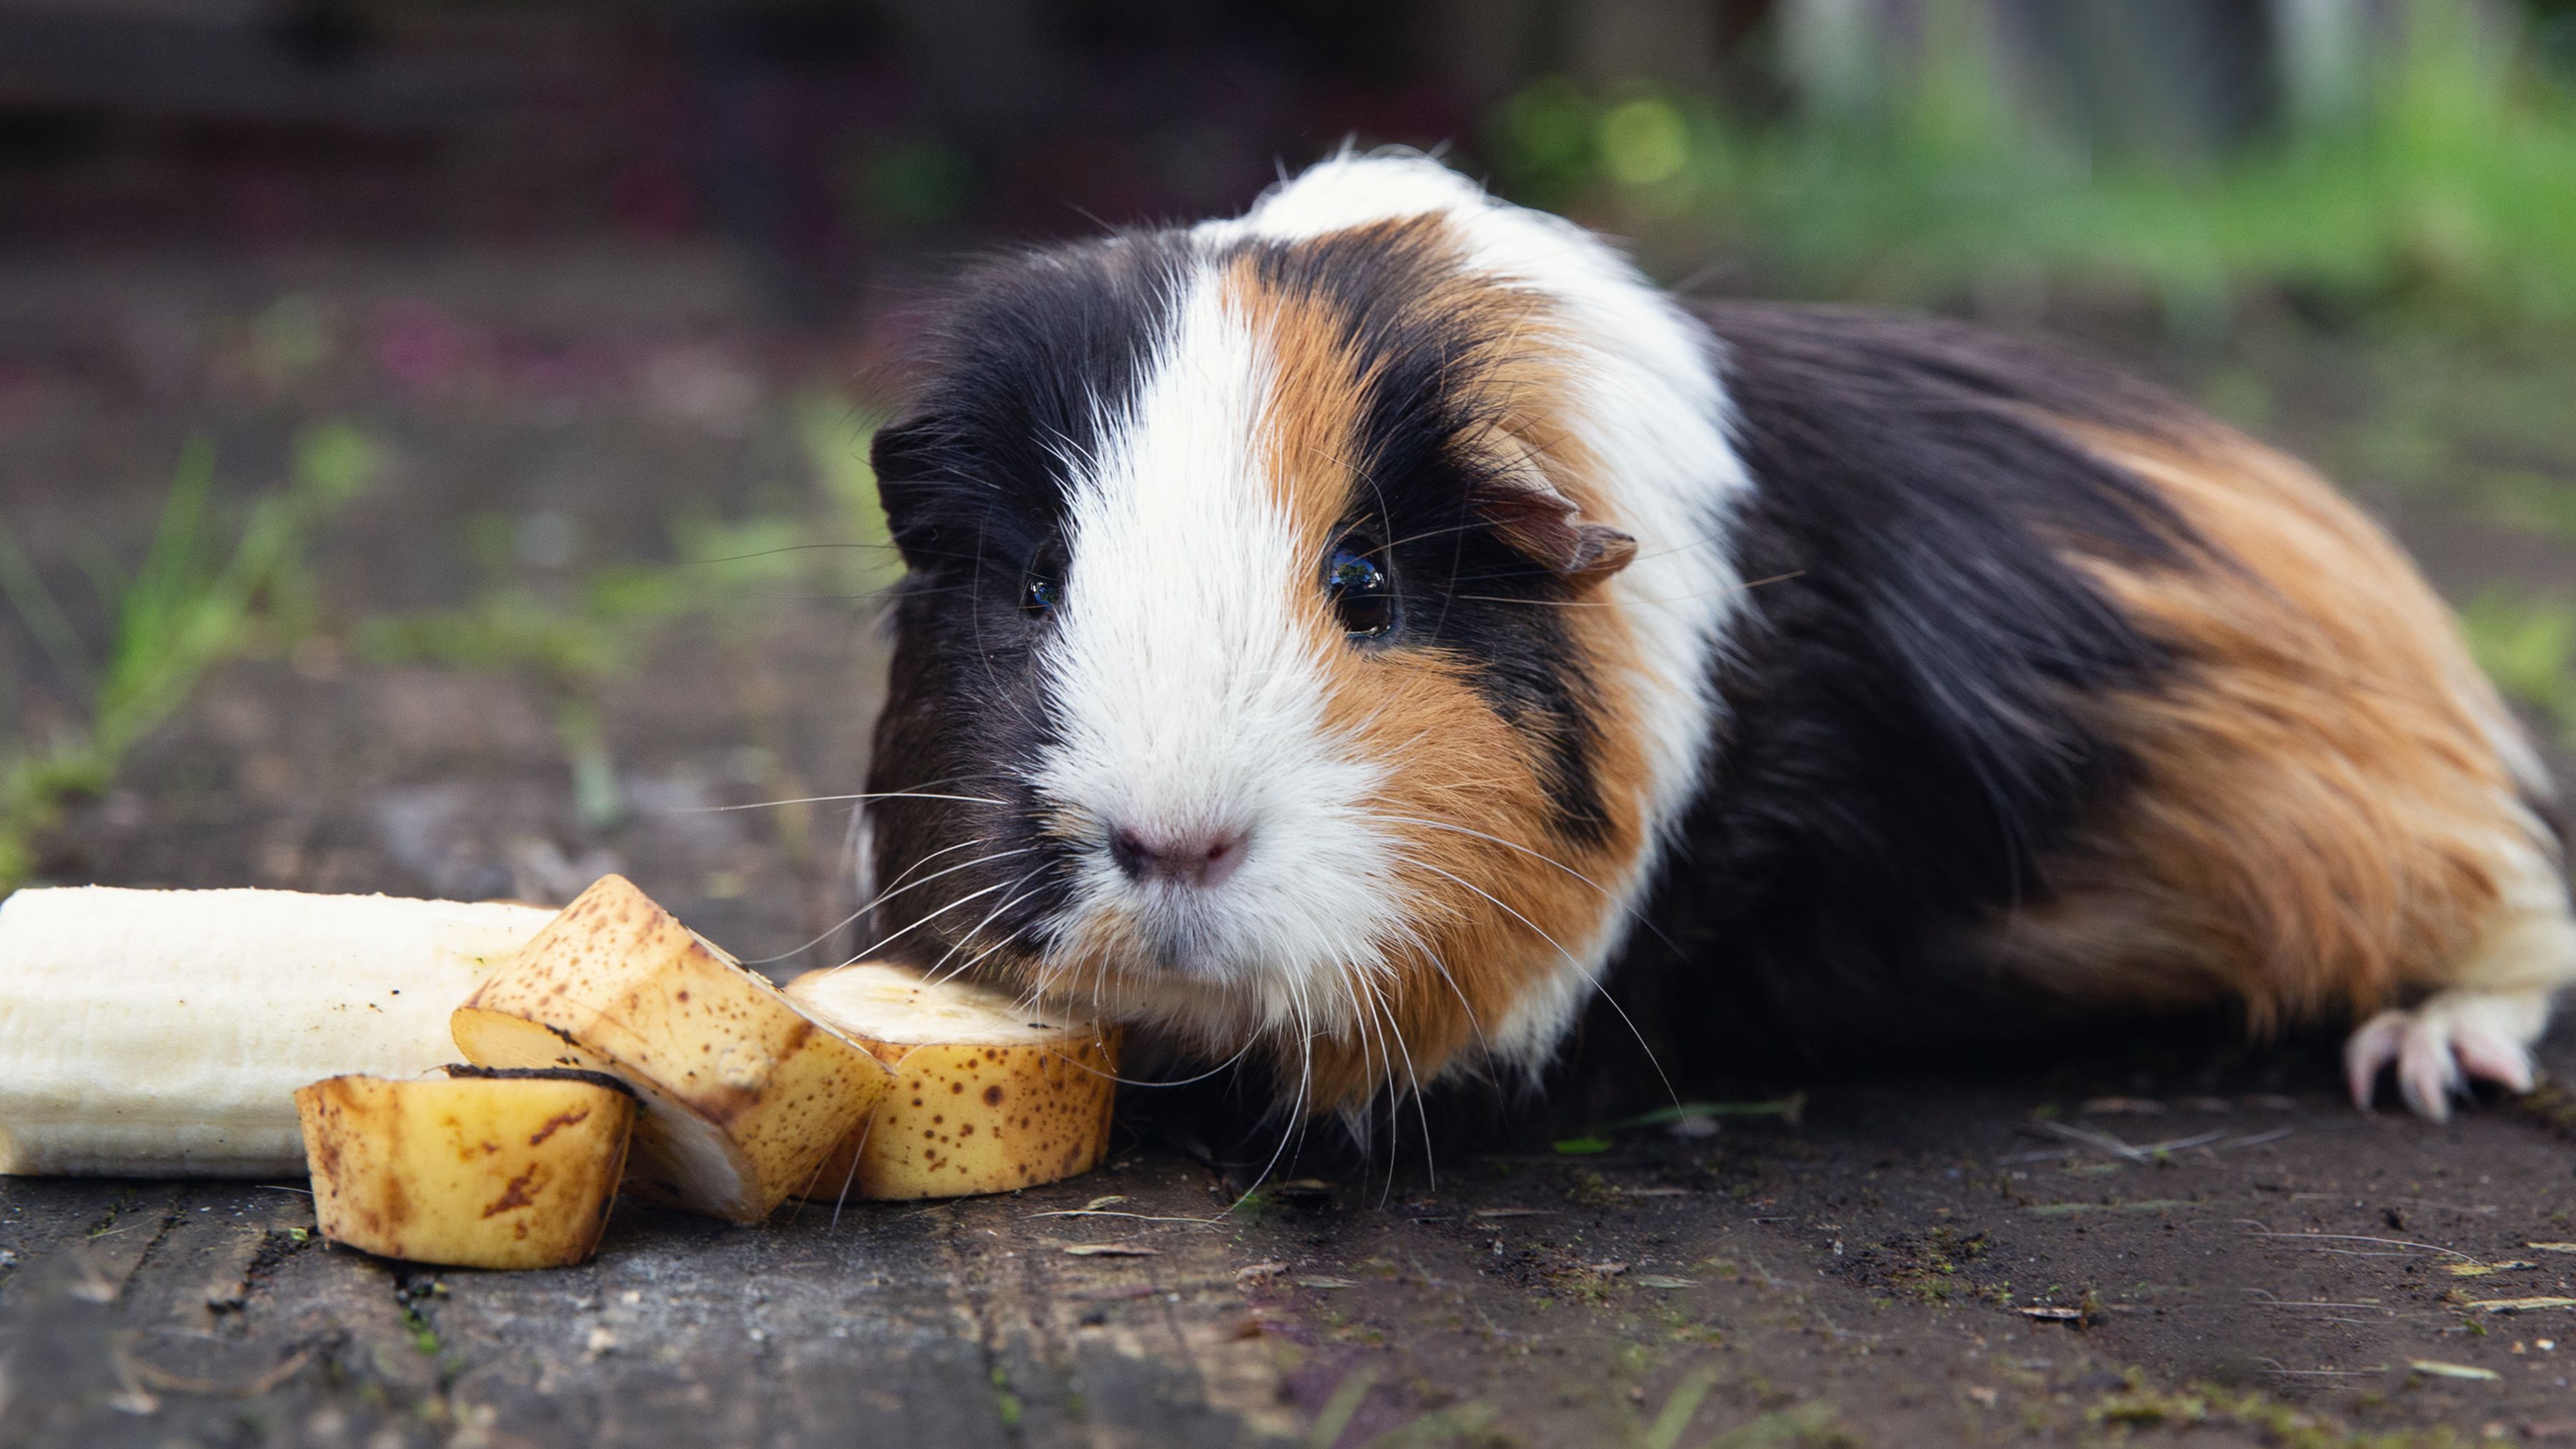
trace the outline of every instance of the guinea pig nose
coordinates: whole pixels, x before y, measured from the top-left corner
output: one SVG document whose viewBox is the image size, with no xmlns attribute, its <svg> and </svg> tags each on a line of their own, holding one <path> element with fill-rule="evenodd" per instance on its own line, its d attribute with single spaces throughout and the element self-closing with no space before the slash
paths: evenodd
<svg viewBox="0 0 2576 1449">
<path fill-rule="evenodd" d="M 1130 879 L 1211 888 L 1222 884 L 1238 870 L 1245 855 L 1247 842 L 1242 835 L 1230 832 L 1199 832 L 1149 836 L 1124 826 L 1111 830 L 1108 849 L 1113 860 Z"/>
</svg>

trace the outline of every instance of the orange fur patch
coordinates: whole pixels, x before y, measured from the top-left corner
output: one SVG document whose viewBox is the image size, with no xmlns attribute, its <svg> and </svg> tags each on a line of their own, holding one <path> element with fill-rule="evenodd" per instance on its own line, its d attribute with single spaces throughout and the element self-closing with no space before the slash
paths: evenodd
<svg viewBox="0 0 2576 1449">
<path fill-rule="evenodd" d="M 2310 469 L 2213 423 L 2184 444 L 2065 424 L 2068 434 L 2157 489 L 2219 555 L 2178 569 L 2136 570 L 2088 561 L 2113 598 L 2181 655 L 2182 675 L 2167 687 L 2105 698 L 2101 726 L 2137 754 L 2146 779 L 2049 872 L 2055 899 L 2017 913 L 1998 930 L 2014 970 L 2045 989 L 2074 999 L 2189 1008 L 2240 1001 L 2256 1031 L 2287 1021 L 2368 1012 L 2437 986 L 2494 909 L 2507 851 L 2537 849 L 2494 735 L 2514 726 L 2466 652 L 2449 612 L 2393 542 Z"/>
<path fill-rule="evenodd" d="M 1360 1025 L 1322 1036 L 1289 1057 L 1307 1064 L 1313 1106 L 1355 1108 L 1386 1086 L 1423 1084 L 1497 1028 L 1527 990 L 1570 965 L 1600 930 L 1609 900 L 1590 880 L 1611 880 L 1641 849 L 1646 767 L 1626 705 L 1635 643 L 1618 609 L 1571 608 L 1571 645 L 1595 681 L 1596 776 L 1608 821 L 1598 846 L 1580 849 L 1554 837 L 1546 803 L 1545 750 L 1502 721 L 1469 682 L 1470 662 L 1443 650 L 1402 646 L 1361 652 L 1342 636 L 1319 586 L 1321 562 L 1360 478 L 1361 406 L 1370 381 L 1328 303 L 1271 289 L 1247 261 L 1228 280 L 1230 300 L 1265 344 L 1275 376 L 1261 430 L 1264 471 L 1316 572 L 1299 583 L 1294 609 L 1329 673 L 1328 726 L 1356 755 L 1387 767 L 1382 793 L 1366 803 L 1404 858 L 1388 888 L 1413 905 L 1413 940 L 1393 951 L 1383 976 L 1346 981 Z M 1479 323 L 1489 343 L 1467 363 L 1496 420 L 1470 443 L 1536 486 L 1553 488 L 1589 519 L 1605 522 L 1589 456 L 1557 409 L 1567 389 L 1541 301 L 1523 290 L 1494 287 L 1453 266 L 1410 304 Z M 1454 252 L 1437 217 L 1377 226 L 1387 247 Z"/>
</svg>

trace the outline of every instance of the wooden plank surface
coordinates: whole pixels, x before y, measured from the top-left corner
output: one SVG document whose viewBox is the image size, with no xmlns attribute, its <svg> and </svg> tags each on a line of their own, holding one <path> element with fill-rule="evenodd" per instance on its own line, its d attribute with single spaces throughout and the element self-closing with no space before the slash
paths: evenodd
<svg viewBox="0 0 2576 1449">
<path fill-rule="evenodd" d="M 945 1203 L 793 1207 L 750 1229 L 624 1204 L 596 1261 L 576 1269 L 504 1275 L 398 1265 L 320 1243 L 291 1184 L 0 1181 L 0 1442 L 19 1444 L 798 1446 L 1930 1443 L 2079 1438 L 2111 1422 L 2261 1435 L 2293 1423 L 2370 1432 L 2554 1433 L 2576 1421 L 2576 1311 L 2491 1312 L 2479 1303 L 2571 1292 L 2576 1243 L 2576 1111 L 2564 1097 L 2490 1107 L 2447 1129 L 2351 1112 L 2322 1081 L 2296 1093 L 2188 1094 L 2159 1115 L 2079 1114 L 2051 1080 L 1851 1086 L 1819 1095 L 1802 1122 L 1734 1121 L 1713 1141 L 1628 1132 L 1598 1156 L 1537 1150 L 1445 1161 L 1437 1188 L 1402 1174 L 1262 1194 L 1238 1209 L 1215 1171 L 1177 1155 L 1139 1148 L 1094 1176 L 1022 1194 Z M 2222 1134 L 2138 1163 L 2041 1128 L 2067 1119 L 2134 1144 Z M 2420 1363 L 2460 1365 L 2495 1378 L 2443 1378 Z M 1077 1243 L 1144 1251 L 1079 1257 Z"/>
</svg>

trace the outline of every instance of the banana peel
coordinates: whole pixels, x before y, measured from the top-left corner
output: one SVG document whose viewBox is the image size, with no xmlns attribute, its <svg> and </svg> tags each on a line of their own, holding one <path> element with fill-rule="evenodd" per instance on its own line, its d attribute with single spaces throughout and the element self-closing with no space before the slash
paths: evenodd
<svg viewBox="0 0 2576 1449">
<path fill-rule="evenodd" d="M 326 1238 L 388 1258 L 500 1270 L 569 1266 L 590 1258 L 605 1228 L 626 1159 L 637 1106 L 635 1093 L 614 1077 L 583 1071 L 493 1071 L 456 1067 L 449 1074 L 408 1080 L 346 1074 L 311 1084 L 295 1092 L 320 1229 Z"/>
<path fill-rule="evenodd" d="M 501 1067 L 559 1067 L 612 1073 L 636 1089 L 641 1101 L 628 1187 L 649 1200 L 740 1223 L 756 1222 L 817 1178 L 835 1147 L 865 1122 L 894 1081 L 894 1072 L 862 1046 L 813 1021 L 765 979 L 691 931 L 622 877 L 610 875 L 593 884 L 521 951 L 487 978 L 450 1018 L 456 1047 L 473 1063 Z"/>
</svg>

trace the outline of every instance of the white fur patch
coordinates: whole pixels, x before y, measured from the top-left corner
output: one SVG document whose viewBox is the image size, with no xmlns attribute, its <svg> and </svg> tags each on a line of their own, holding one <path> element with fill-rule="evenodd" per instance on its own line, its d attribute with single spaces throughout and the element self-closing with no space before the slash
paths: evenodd
<svg viewBox="0 0 2576 1449">
<path fill-rule="evenodd" d="M 1326 736 L 1326 673 L 1290 602 L 1316 586 L 1320 560 L 1305 556 L 1259 465 L 1259 423 L 1274 371 L 1247 319 L 1228 306 L 1212 268 L 1188 278 L 1130 412 L 1103 420 L 1097 456 L 1071 460 L 1070 565 L 1055 634 L 1041 656 L 1062 738 L 1035 778 L 1073 838 L 1099 841 L 1121 825 L 1153 838 L 1202 831 L 1244 835 L 1244 863 L 1227 882 L 1207 889 L 1130 881 L 1102 851 L 1086 857 L 1075 887 L 1064 957 L 1124 953 L 1140 940 L 1163 948 L 1153 999 L 1108 1005 L 1210 1032 L 1346 1025 L 1345 972 L 1378 970 L 1388 944 L 1405 931 L 1403 906 L 1385 891 L 1392 844 L 1359 808 L 1375 792 L 1380 768 Z"/>
</svg>

